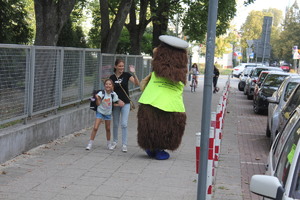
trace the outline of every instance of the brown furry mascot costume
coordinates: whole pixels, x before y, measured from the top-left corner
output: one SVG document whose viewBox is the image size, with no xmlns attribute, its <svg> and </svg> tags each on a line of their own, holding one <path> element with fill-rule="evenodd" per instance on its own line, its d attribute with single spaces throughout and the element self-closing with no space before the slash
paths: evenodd
<svg viewBox="0 0 300 200">
<path fill-rule="evenodd" d="M 169 159 L 169 153 L 165 151 L 166 149 L 172 151 L 177 149 L 180 145 L 185 128 L 186 122 L 186 117 L 182 94 L 184 86 L 186 83 L 187 66 L 188 60 L 186 48 L 188 47 L 188 43 L 176 37 L 163 35 L 159 37 L 161 43 L 158 47 L 154 49 L 152 64 L 152 72 L 142 83 L 141 88 L 143 92 L 139 100 L 140 106 L 139 106 L 137 115 L 138 119 L 138 135 L 137 139 L 140 147 L 145 150 L 149 157 L 161 160 Z"/>
</svg>

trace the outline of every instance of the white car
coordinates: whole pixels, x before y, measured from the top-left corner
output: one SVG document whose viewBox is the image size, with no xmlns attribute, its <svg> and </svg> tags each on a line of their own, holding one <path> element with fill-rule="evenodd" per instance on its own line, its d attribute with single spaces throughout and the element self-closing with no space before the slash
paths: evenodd
<svg viewBox="0 0 300 200">
<path fill-rule="evenodd" d="M 242 73 L 243 72 L 245 68 L 250 67 L 255 67 L 258 65 L 254 63 L 241 63 L 241 64 L 233 68 L 232 75 L 233 76 L 237 78 L 239 78 Z"/>
<path fill-rule="evenodd" d="M 264 197 L 265 199 L 288 200 L 299 200 L 300 198 L 300 131 L 300 105 L 293 113 L 287 124 L 281 133 L 277 135 L 273 144 L 270 151 L 268 161 L 268 167 L 266 175 L 256 175 L 252 176 L 250 183 L 250 191 L 254 193 Z"/>
<path fill-rule="evenodd" d="M 268 115 L 266 132 L 266 136 L 271 138 L 271 144 L 274 140 L 276 135 L 276 130 L 278 130 L 279 122 L 279 116 L 282 109 L 286 102 L 287 102 L 288 98 L 297 85 L 300 83 L 300 76 L 295 74 L 290 76 L 285 79 L 277 91 L 274 92 L 272 96 L 267 98 L 268 102 L 269 102 L 268 109 Z"/>
</svg>

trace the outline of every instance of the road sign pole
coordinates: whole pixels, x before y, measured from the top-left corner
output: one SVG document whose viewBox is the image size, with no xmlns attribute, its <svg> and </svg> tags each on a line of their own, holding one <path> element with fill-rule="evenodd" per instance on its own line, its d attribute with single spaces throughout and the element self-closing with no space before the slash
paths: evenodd
<svg viewBox="0 0 300 200">
<path fill-rule="evenodd" d="M 204 85 L 203 102 L 202 109 L 201 132 L 201 145 L 200 143 L 201 148 L 199 168 L 198 184 L 197 189 L 197 200 L 206 200 L 207 190 L 207 175 L 208 153 L 208 145 L 210 129 L 211 121 L 211 107 L 212 93 L 213 71 L 214 61 L 215 45 L 216 29 L 218 6 L 218 0 L 209 0 L 208 19 L 207 31 L 206 54 L 205 72 L 204 81 Z"/>
</svg>

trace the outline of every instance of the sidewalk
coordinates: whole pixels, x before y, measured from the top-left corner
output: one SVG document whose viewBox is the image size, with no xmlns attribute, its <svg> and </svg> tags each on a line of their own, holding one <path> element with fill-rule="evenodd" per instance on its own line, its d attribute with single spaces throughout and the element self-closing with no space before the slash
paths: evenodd
<svg viewBox="0 0 300 200">
<path fill-rule="evenodd" d="M 197 198 L 197 176 L 195 172 L 196 165 L 195 160 L 195 133 L 200 131 L 201 127 L 203 75 L 199 81 L 199 86 L 196 93 L 191 93 L 189 87 L 185 87 L 184 95 L 187 117 L 187 125 L 181 146 L 175 152 L 170 152 L 171 158 L 162 162 L 147 157 L 144 151 L 140 149 L 136 142 L 137 132 L 136 115 L 137 109 L 130 113 L 128 128 L 128 153 L 121 152 L 120 144 L 114 151 L 107 150 L 104 128 L 102 124 L 91 151 L 86 151 L 85 147 L 89 139 L 91 129 L 86 129 L 50 143 L 36 148 L 0 165 L 0 200 L 30 200 L 34 199 L 53 200 L 63 200 L 67 199 L 74 200 L 117 200 L 163 200 L 167 199 L 178 200 L 193 200 Z M 242 199 L 241 184 L 241 174 L 237 139 L 234 135 L 234 126 L 229 118 L 235 116 L 225 115 L 224 132 L 232 132 L 232 134 L 225 134 L 221 144 L 221 158 L 217 172 L 217 176 L 212 199 L 225 200 Z M 212 111 L 215 111 L 222 91 L 213 95 L 212 104 Z M 220 77 L 218 85 L 222 89 L 228 77 Z M 119 141 L 121 136 L 119 131 Z M 230 159 L 225 159 L 226 155 Z"/>
</svg>

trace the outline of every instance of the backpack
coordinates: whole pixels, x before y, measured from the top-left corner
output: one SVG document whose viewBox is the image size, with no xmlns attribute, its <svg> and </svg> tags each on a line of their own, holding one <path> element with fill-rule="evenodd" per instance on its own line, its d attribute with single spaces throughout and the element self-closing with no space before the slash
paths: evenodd
<svg viewBox="0 0 300 200">
<path fill-rule="evenodd" d="M 90 109 L 94 111 L 97 111 L 97 107 L 98 107 L 96 103 L 96 99 L 95 95 L 99 93 L 101 91 L 103 95 L 103 96 L 101 100 L 103 100 L 105 95 L 105 91 L 103 90 L 93 90 L 92 95 L 92 97 L 90 97 Z M 111 97 L 113 101 L 114 96 L 115 95 L 111 93 Z"/>
</svg>

